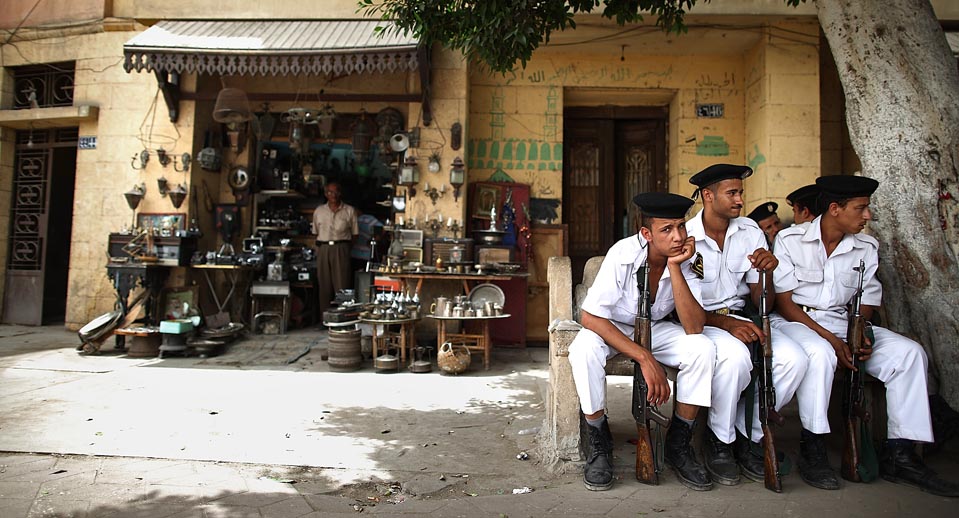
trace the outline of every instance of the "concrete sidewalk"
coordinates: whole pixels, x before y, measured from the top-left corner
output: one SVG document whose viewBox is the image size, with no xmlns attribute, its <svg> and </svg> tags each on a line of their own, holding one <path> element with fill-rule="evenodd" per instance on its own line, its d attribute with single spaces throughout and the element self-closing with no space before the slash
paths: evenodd
<svg viewBox="0 0 959 518">
<path fill-rule="evenodd" d="M 420 516 L 796 516 L 953 516 L 956 502 L 881 481 L 827 493 L 808 487 L 794 473 L 784 479 L 784 494 L 775 494 L 752 482 L 703 493 L 689 492 L 667 472 L 660 487 L 642 486 L 632 477 L 634 448 L 626 441 L 636 432 L 628 413 L 629 379 L 610 378 L 609 392 L 619 480 L 611 492 L 585 492 L 579 474 L 555 475 L 545 472 L 535 456 L 535 433 L 545 417 L 546 355 L 545 349 L 496 349 L 491 371 L 475 368 L 458 377 L 413 373 L 380 374 L 367 367 L 356 373 L 330 373 L 315 351 L 288 366 L 285 362 L 312 342 L 322 346 L 323 333 L 296 333 L 280 337 L 256 337 L 234 344 L 226 354 L 213 358 L 132 359 L 117 355 L 81 356 L 75 352 L 76 335 L 57 328 L 0 327 L 0 452 L 0 517 L 45 516 L 292 516 L 333 516 L 360 512 Z M 930 461 L 942 474 L 959 479 L 955 445 Z M 780 433 L 782 448 L 794 456 L 799 426 L 789 426 Z M 532 455 L 528 461 L 515 458 L 522 451 Z"/>
</svg>

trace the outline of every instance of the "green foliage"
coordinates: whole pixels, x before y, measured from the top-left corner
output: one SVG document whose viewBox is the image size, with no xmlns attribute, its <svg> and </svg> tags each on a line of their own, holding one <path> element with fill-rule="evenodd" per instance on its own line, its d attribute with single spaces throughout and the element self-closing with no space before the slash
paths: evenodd
<svg viewBox="0 0 959 518">
<path fill-rule="evenodd" d="M 415 36 L 425 45 L 439 43 L 448 48 L 461 51 L 470 58 L 486 63 L 491 70 L 502 73 L 510 72 L 518 61 L 525 67 L 534 50 L 548 42 L 553 31 L 576 28 L 574 16 L 581 13 L 592 13 L 602 5 L 602 16 L 621 25 L 643 21 L 642 12 L 656 17 L 656 24 L 667 32 L 685 32 L 684 15 L 698 0 L 358 0 L 358 12 L 395 22 L 395 30 Z M 785 0 L 789 3 L 805 0 Z"/>
</svg>

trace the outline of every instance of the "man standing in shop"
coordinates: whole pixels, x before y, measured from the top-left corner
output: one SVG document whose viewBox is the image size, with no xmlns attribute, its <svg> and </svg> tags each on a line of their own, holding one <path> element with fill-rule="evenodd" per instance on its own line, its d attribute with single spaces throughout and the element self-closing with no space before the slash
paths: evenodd
<svg viewBox="0 0 959 518">
<path fill-rule="evenodd" d="M 351 253 L 353 240 L 359 232 L 356 208 L 342 202 L 341 185 L 336 182 L 329 182 L 325 188 L 326 204 L 318 206 L 313 215 L 313 231 L 316 235 L 317 257 L 317 275 L 320 316 L 328 310 L 337 291 L 350 288 L 352 284 Z"/>
</svg>

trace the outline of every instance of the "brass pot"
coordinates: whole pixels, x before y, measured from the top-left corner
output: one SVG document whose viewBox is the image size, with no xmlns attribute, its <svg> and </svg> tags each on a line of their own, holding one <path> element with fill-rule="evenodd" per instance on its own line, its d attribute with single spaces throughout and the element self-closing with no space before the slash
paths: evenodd
<svg viewBox="0 0 959 518">
<path fill-rule="evenodd" d="M 396 355 L 389 354 L 385 354 L 378 357 L 374 360 L 374 369 L 378 372 L 398 372 L 399 360 Z"/>
</svg>

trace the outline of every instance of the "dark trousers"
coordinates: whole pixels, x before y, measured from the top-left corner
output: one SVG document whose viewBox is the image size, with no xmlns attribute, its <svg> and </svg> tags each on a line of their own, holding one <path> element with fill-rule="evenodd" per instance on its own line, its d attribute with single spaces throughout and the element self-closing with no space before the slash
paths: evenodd
<svg viewBox="0 0 959 518">
<path fill-rule="evenodd" d="M 317 276 L 320 316 L 329 309 L 337 291 L 343 289 L 348 289 L 352 287 L 351 250 L 351 243 L 345 242 L 331 245 L 325 244 L 319 244 L 317 252 Z"/>
</svg>

